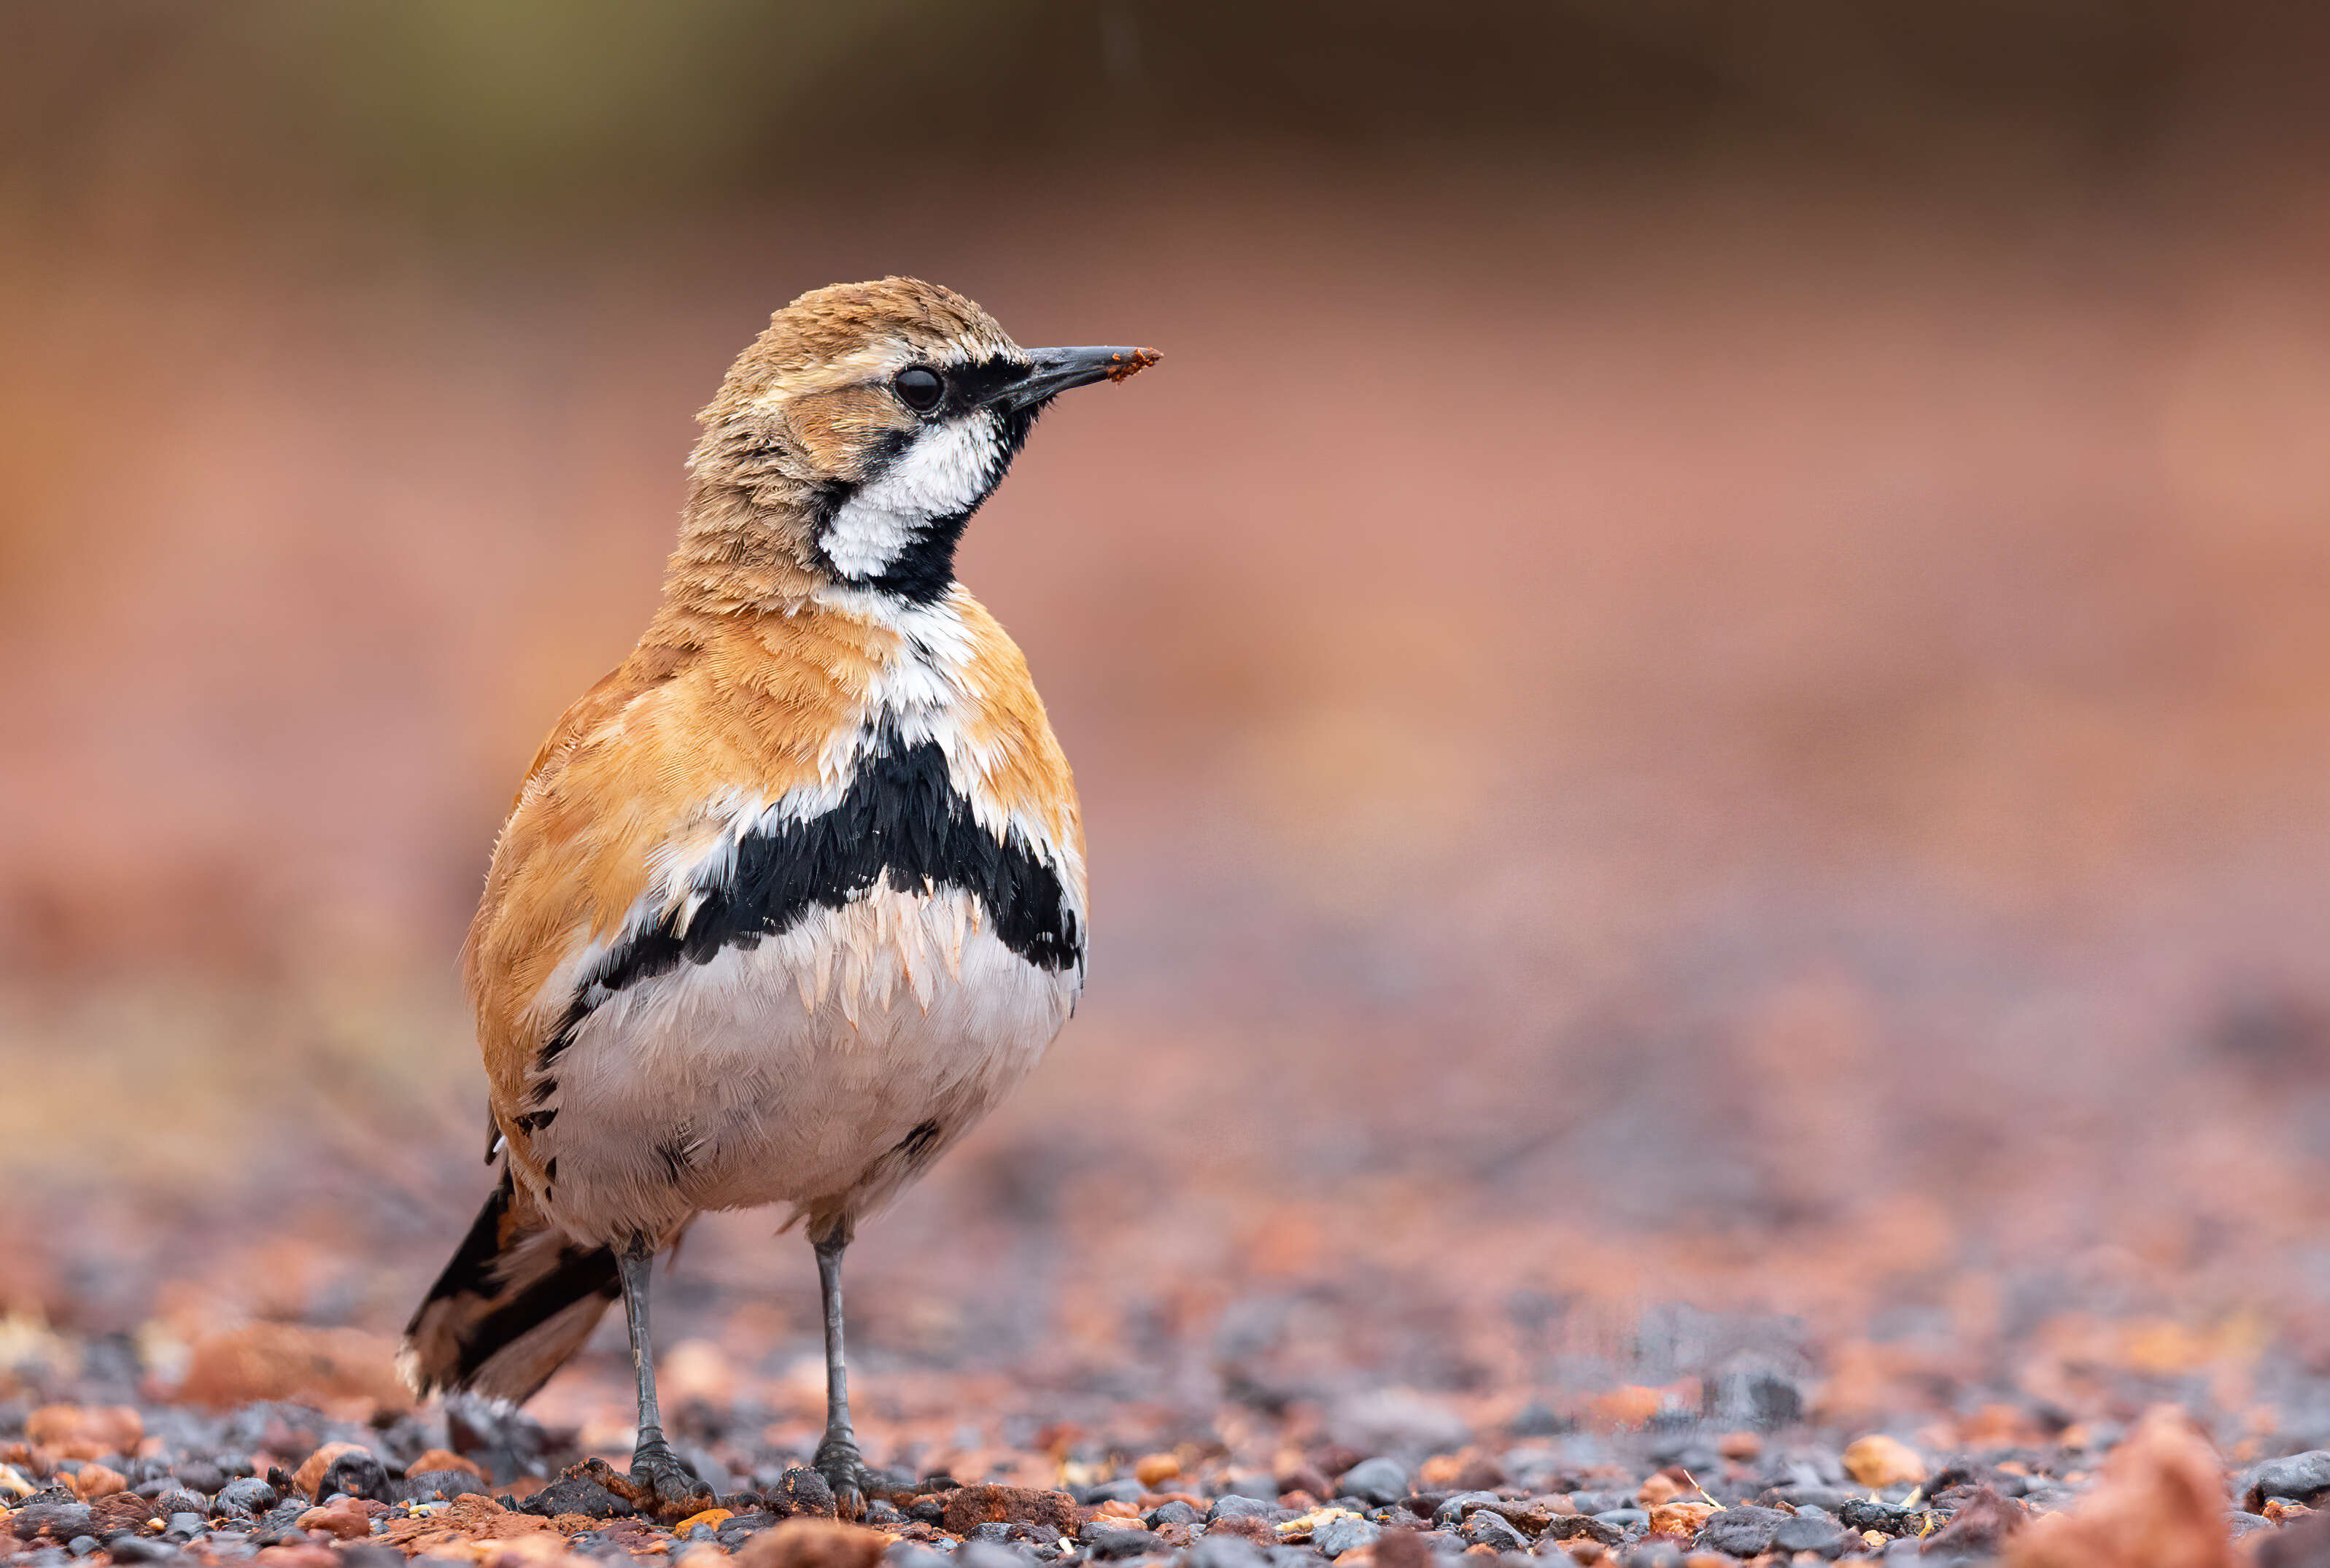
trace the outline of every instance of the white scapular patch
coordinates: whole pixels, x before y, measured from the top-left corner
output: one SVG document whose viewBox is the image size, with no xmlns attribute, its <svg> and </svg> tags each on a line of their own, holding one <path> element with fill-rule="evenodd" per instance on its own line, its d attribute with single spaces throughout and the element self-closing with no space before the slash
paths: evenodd
<svg viewBox="0 0 2330 1568">
<path fill-rule="evenodd" d="M 827 558 L 843 577 L 860 580 L 880 577 L 914 543 L 930 521 L 967 512 L 987 495 L 1000 477 L 1000 445 L 990 415 L 976 412 L 925 428 L 878 477 L 860 486 L 831 518 L 821 541 Z"/>
</svg>

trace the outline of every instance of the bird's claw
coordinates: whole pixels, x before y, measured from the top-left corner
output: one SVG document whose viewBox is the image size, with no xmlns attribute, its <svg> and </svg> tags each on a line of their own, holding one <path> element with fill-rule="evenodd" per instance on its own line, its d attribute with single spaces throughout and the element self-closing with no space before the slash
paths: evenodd
<svg viewBox="0 0 2330 1568">
<path fill-rule="evenodd" d="M 652 1440 L 639 1445 L 633 1456 L 630 1472 L 635 1489 L 652 1500 L 658 1512 L 669 1512 L 710 1497 L 710 1489 L 679 1459 L 667 1441 Z"/>
<path fill-rule="evenodd" d="M 853 1520 L 863 1517 L 867 1497 L 876 1489 L 874 1480 L 853 1440 L 829 1435 L 819 1445 L 811 1465 L 832 1491 L 838 1516 Z"/>
<path fill-rule="evenodd" d="M 628 1475 L 618 1474 L 601 1461 L 593 1459 L 589 1467 L 590 1476 L 642 1514 L 652 1517 L 678 1516 L 710 1506 L 711 1489 L 685 1465 L 666 1440 L 657 1438 L 641 1442 L 635 1450 Z"/>
</svg>

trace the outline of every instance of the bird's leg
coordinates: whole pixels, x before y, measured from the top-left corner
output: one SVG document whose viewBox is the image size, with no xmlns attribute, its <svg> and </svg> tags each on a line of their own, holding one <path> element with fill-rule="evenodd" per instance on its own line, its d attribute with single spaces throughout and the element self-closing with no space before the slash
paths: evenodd
<svg viewBox="0 0 2330 1568">
<path fill-rule="evenodd" d="M 833 1490 L 838 1512 L 846 1518 L 862 1516 L 870 1478 L 855 1441 L 849 1411 L 844 1345 L 844 1315 L 841 1280 L 841 1259 L 854 1230 L 847 1219 L 838 1221 L 813 1241 L 819 1273 L 824 1318 L 828 1385 L 828 1424 L 812 1464 Z"/>
<path fill-rule="evenodd" d="M 649 1280 L 655 1248 L 649 1239 L 641 1235 L 619 1252 L 619 1270 L 637 1379 L 638 1433 L 630 1478 L 641 1499 L 659 1507 L 675 1507 L 706 1494 L 706 1488 L 680 1460 L 663 1434 L 656 1389 L 649 1318 Z"/>
</svg>

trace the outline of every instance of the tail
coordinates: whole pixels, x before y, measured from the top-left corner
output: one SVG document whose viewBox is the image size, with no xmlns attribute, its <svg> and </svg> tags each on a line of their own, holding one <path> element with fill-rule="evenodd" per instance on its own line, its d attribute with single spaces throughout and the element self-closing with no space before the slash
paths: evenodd
<svg viewBox="0 0 2330 1568">
<path fill-rule="evenodd" d="M 419 1395 L 465 1390 L 517 1403 L 530 1397 L 583 1344 L 620 1289 L 615 1256 L 610 1249 L 577 1246 L 549 1225 L 514 1185 L 507 1167 L 465 1239 L 408 1324 L 398 1365 Z"/>
</svg>

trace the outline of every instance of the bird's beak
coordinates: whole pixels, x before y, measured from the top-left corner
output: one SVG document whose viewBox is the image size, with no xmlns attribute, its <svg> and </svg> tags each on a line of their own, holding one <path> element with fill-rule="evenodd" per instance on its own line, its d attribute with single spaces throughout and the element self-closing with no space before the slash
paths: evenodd
<svg viewBox="0 0 2330 1568">
<path fill-rule="evenodd" d="M 1156 364 L 1161 356 L 1157 351 L 1146 348 L 1113 346 L 1083 346 L 1029 350 L 1029 367 L 1025 376 L 999 389 L 991 401 L 1009 410 L 1021 411 L 1037 408 L 1063 391 L 1104 380 L 1120 382 Z"/>
</svg>

